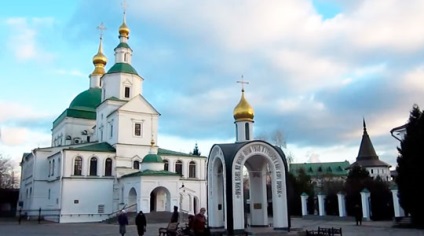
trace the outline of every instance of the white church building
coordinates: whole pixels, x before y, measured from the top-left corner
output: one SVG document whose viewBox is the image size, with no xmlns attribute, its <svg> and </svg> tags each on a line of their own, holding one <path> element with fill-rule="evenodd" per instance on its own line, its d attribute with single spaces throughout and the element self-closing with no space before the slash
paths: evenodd
<svg viewBox="0 0 424 236">
<path fill-rule="evenodd" d="M 173 206 L 179 206 L 181 211 L 193 214 L 207 205 L 206 178 L 206 157 L 182 153 L 159 148 L 157 140 L 160 113 L 143 96 L 143 79 L 131 64 L 133 52 L 128 43 L 130 29 L 126 26 L 125 15 L 119 30 L 119 41 L 114 51 L 114 65 L 106 72 L 107 59 L 103 53 L 101 36 L 98 52 L 93 58 L 94 70 L 90 76 L 89 88 L 76 96 L 67 108 L 53 121 L 51 147 L 37 148 L 23 155 L 21 163 L 21 177 L 18 209 L 57 212 L 50 219 L 61 223 L 70 222 L 95 222 L 105 220 L 121 209 L 126 209 L 131 212 L 142 211 L 146 213 L 157 211 L 172 211 Z"/>
</svg>

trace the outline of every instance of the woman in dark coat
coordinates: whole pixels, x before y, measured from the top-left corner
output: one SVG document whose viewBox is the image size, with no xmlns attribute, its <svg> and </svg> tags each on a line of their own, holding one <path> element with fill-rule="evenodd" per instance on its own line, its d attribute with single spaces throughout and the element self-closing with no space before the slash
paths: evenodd
<svg viewBox="0 0 424 236">
<path fill-rule="evenodd" d="M 137 231 L 139 236 L 142 236 L 146 230 L 146 225 L 147 223 L 146 218 L 143 212 L 141 210 L 137 215 L 135 221 L 135 223 L 137 227 Z"/>
</svg>

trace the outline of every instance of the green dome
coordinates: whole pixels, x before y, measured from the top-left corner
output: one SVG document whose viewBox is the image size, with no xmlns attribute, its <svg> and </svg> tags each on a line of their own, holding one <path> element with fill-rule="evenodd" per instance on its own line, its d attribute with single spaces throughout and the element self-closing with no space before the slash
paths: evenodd
<svg viewBox="0 0 424 236">
<path fill-rule="evenodd" d="M 73 99 L 69 106 L 69 108 L 75 109 L 94 110 L 95 110 L 98 105 L 100 105 L 101 101 L 101 89 L 99 88 L 91 88 L 87 90 L 82 92 Z"/>
<path fill-rule="evenodd" d="M 143 163 L 163 163 L 163 161 L 161 157 L 159 155 L 155 154 L 149 154 L 145 156 L 142 162 Z"/>
</svg>

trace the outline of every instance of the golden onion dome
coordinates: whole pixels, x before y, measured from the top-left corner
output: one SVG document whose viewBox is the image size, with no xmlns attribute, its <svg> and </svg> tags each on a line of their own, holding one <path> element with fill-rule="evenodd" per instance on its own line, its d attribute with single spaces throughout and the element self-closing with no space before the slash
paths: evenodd
<svg viewBox="0 0 424 236">
<path fill-rule="evenodd" d="M 105 55 L 101 52 L 99 51 L 93 58 L 93 64 L 95 65 L 99 64 L 106 65 L 107 63 L 107 59 Z"/>
<path fill-rule="evenodd" d="M 107 63 L 107 57 L 103 54 L 102 49 L 102 38 L 100 38 L 100 42 L 99 47 L 97 54 L 93 57 L 93 63 L 95 66 L 94 70 L 92 73 L 92 75 L 101 75 L 105 74 L 105 70 L 104 68 Z"/>
<path fill-rule="evenodd" d="M 119 35 L 123 37 L 127 37 L 128 38 L 130 31 L 130 30 L 127 25 L 126 26 L 125 19 L 124 21 L 121 25 L 119 29 Z"/>
<path fill-rule="evenodd" d="M 254 115 L 254 111 L 250 104 L 247 101 L 244 96 L 244 88 L 242 91 L 242 95 L 240 101 L 236 107 L 235 106 L 233 114 L 235 121 L 253 121 Z"/>
</svg>

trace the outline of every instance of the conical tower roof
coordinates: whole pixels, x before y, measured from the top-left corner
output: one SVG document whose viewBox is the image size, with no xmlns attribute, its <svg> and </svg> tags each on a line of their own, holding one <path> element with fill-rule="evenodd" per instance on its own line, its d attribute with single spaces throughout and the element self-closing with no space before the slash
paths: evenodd
<svg viewBox="0 0 424 236">
<path fill-rule="evenodd" d="M 390 165 L 382 161 L 380 161 L 378 156 L 377 155 L 370 138 L 367 132 L 365 120 L 364 118 L 363 123 L 363 133 L 361 143 L 359 149 L 358 156 L 356 157 L 356 161 L 353 163 L 347 168 L 345 169 L 350 169 L 354 166 L 358 165 L 364 167 L 390 167 Z"/>
<path fill-rule="evenodd" d="M 361 142 L 357 158 L 355 159 L 360 160 L 378 160 L 378 157 L 376 153 L 370 138 L 368 134 L 366 128 L 366 124 L 364 119 L 363 121 L 363 133 Z"/>
</svg>

